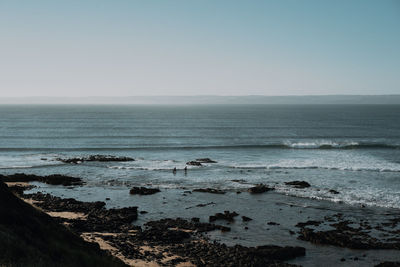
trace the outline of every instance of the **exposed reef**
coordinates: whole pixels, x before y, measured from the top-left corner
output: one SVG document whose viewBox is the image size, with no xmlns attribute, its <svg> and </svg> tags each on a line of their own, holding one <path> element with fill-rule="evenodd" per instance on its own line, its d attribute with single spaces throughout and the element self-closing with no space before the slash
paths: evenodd
<svg viewBox="0 0 400 267">
<path fill-rule="evenodd" d="M 129 157 L 122 156 L 104 155 L 91 155 L 89 156 L 82 157 L 62 158 L 57 158 L 56 160 L 66 163 L 79 164 L 85 162 L 96 162 L 94 161 L 101 162 L 119 162 L 134 161 L 134 159 Z"/>
</svg>

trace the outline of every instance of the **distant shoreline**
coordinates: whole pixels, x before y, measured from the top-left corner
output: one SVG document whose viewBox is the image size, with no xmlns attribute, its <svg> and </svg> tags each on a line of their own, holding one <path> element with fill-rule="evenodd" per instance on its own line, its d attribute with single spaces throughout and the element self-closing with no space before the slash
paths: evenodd
<svg viewBox="0 0 400 267">
<path fill-rule="evenodd" d="M 323 105 L 328 104 L 372 104 L 387 105 L 400 104 L 400 94 L 394 95 L 307 95 L 301 96 L 297 95 L 283 96 L 250 95 L 246 96 L 228 96 L 208 95 L 186 96 L 139 96 L 117 97 L 102 97 L 98 96 L 88 97 L 0 97 L 0 104 L 48 104 L 52 105 L 69 104 L 106 105 L 237 105 L 252 105 L 277 104 L 281 105 L 290 104 L 297 104 L 312 105 L 319 104 Z"/>
</svg>

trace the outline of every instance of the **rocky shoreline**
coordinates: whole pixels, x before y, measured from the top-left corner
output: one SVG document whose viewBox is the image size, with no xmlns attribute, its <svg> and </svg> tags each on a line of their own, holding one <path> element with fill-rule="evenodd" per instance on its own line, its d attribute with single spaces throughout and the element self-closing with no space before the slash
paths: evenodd
<svg viewBox="0 0 400 267">
<path fill-rule="evenodd" d="M 98 244 L 86 242 L 76 234 L 70 231 L 50 216 L 26 203 L 17 197 L 10 190 L 7 185 L 0 180 L 0 266 L 98 266 L 126 266 L 122 261 L 110 255 L 107 251 L 101 250 Z"/>
<path fill-rule="evenodd" d="M 200 222 L 195 217 L 190 221 L 179 218 L 173 219 L 165 219 L 157 221 L 149 221 L 143 228 L 132 224 L 138 217 L 137 207 L 132 207 L 117 209 L 105 209 L 105 202 L 84 202 L 73 199 L 64 199 L 47 194 L 37 193 L 33 194 L 21 194 L 21 198 L 31 203 L 48 213 L 57 212 L 67 212 L 80 213 L 85 215 L 79 218 L 55 217 L 58 222 L 65 225 L 71 230 L 89 240 L 96 240 L 101 239 L 112 247 L 117 249 L 121 259 L 128 263 L 132 260 L 141 260 L 145 262 L 154 262 L 163 266 L 174 266 L 179 263 L 184 263 L 196 266 L 295 266 L 282 262 L 305 255 L 305 249 L 301 247 L 262 246 L 252 247 L 236 246 L 230 247 L 207 239 L 202 233 L 218 230 L 223 231 L 229 231 L 229 228 L 221 225 L 204 222 Z M 229 213 L 224 215 L 231 218 Z M 215 220 L 222 218 L 217 216 Z"/>
<path fill-rule="evenodd" d="M 72 198 L 63 198 L 39 192 L 31 194 L 25 194 L 23 190 L 30 189 L 31 185 L 14 185 L 9 188 L 23 199 L 51 215 L 58 222 L 88 241 L 97 243 L 103 248 L 129 265 L 175 266 L 179 264 L 183 266 L 297 266 L 286 262 L 303 256 L 307 253 L 306 248 L 299 246 L 283 246 L 267 245 L 248 247 L 241 245 L 230 246 L 211 240 L 207 234 L 214 231 L 228 232 L 232 229 L 225 224 L 233 223 L 237 220 L 248 222 L 254 219 L 236 212 L 227 210 L 210 215 L 208 222 L 196 217 L 190 219 L 174 218 L 166 218 L 158 220 L 149 220 L 141 226 L 135 225 L 135 221 L 146 211 L 138 212 L 138 207 L 130 207 L 106 209 L 106 202 L 85 202 L 76 200 Z M 380 224 L 373 224 L 365 220 L 357 221 L 347 218 L 341 214 L 336 214 L 319 221 L 311 220 L 304 222 L 300 222 L 295 226 L 299 231 L 289 230 L 290 234 L 299 240 L 319 245 L 329 245 L 346 248 L 369 250 L 373 249 L 384 250 L 400 250 L 400 216 L 381 221 Z M 56 176 L 37 176 L 17 174 L 6 176 L 1 176 L 4 180 L 15 182 L 25 182 L 29 180 L 42 182 Z M 257 195 L 266 194 L 274 189 L 266 185 L 260 184 L 249 188 L 248 193 Z M 150 195 L 161 191 L 154 188 L 137 187 L 132 189 L 136 194 Z M 201 194 L 224 195 L 225 191 L 210 188 L 192 190 Z M 301 181 L 294 181 L 287 183 L 297 187 L 307 187 L 312 186 Z M 386 262 L 376 266 L 399 266 L 394 262 Z M 275 222 L 268 222 L 269 226 L 280 225 Z M 193 194 L 187 189 L 184 194 Z M 216 203 L 211 202 L 203 205 L 211 205 Z M 354 261 L 360 260 L 355 256 Z M 67 181 L 70 177 L 64 176 Z"/>
</svg>

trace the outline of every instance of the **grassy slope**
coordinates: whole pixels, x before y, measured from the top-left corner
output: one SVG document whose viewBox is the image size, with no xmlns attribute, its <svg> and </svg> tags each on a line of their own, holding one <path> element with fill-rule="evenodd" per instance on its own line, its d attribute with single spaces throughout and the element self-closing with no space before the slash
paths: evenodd
<svg viewBox="0 0 400 267">
<path fill-rule="evenodd" d="M 95 245 L 83 241 L 82 239 L 54 221 L 51 217 L 27 204 L 12 194 L 4 183 L 0 181 L 0 266 L 125 266 L 122 262 L 106 254 Z"/>
</svg>

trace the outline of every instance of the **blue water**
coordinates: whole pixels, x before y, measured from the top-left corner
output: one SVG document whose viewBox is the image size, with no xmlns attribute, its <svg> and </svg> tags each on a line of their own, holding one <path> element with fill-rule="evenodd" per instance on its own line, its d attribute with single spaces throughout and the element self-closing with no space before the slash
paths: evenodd
<svg viewBox="0 0 400 267">
<path fill-rule="evenodd" d="M 27 106 L 0 106 L 0 173 L 20 172 L 42 174 L 60 173 L 82 177 L 87 183 L 87 187 L 97 189 L 101 192 L 117 189 L 126 189 L 134 185 L 151 185 L 166 189 L 210 187 L 233 191 L 242 190 L 256 183 L 264 183 L 276 187 L 278 193 L 299 197 L 347 203 L 351 205 L 367 205 L 381 207 L 400 208 L 400 105 L 263 105 L 173 106 Z M 120 163 L 105 163 L 93 162 L 74 165 L 61 163 L 55 158 L 90 155 L 92 154 L 108 154 L 134 157 L 136 161 Z M 219 162 L 198 167 L 188 166 L 187 174 L 183 171 L 186 161 L 207 157 Z M 307 190 L 293 189 L 283 183 L 292 180 L 305 180 L 313 186 Z M 330 188 L 339 191 L 338 195 L 329 194 Z M 179 170 L 176 174 L 171 173 L 174 166 Z M 233 182 L 236 178 L 243 182 Z"/>
</svg>

